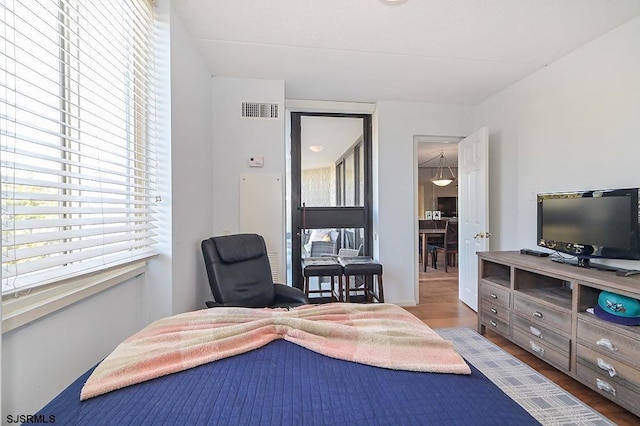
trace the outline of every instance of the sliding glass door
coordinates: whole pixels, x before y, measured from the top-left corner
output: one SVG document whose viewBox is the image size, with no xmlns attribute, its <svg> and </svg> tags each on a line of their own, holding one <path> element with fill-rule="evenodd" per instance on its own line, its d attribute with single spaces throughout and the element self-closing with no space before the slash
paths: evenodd
<svg viewBox="0 0 640 426">
<path fill-rule="evenodd" d="M 302 288 L 301 259 L 305 257 L 339 254 L 340 249 L 349 249 L 351 253 L 370 254 L 372 240 L 371 223 L 371 115 L 358 115 L 306 113 L 291 113 L 291 233 L 290 254 L 289 258 L 292 282 L 295 287 Z"/>
</svg>

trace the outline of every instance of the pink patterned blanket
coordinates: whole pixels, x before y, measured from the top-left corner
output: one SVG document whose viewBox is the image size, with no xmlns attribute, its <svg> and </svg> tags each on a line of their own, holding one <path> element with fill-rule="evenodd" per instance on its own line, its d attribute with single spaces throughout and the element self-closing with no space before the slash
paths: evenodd
<svg viewBox="0 0 640 426">
<path fill-rule="evenodd" d="M 330 357 L 384 368 L 424 372 L 470 374 L 470 369 L 450 341 L 446 341 L 420 320 L 400 307 L 390 304 L 363 304 L 331 303 L 320 305 L 307 305 L 289 310 L 281 309 L 215 308 L 181 314 L 156 321 L 124 341 L 94 370 L 82 389 L 81 400 L 85 400 L 111 391 L 259 348 L 276 339 L 283 339 Z"/>
</svg>

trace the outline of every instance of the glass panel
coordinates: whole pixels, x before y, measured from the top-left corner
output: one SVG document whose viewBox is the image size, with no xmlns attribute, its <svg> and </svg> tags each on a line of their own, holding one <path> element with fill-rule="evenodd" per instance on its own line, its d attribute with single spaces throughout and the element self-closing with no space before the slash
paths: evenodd
<svg viewBox="0 0 640 426">
<path fill-rule="evenodd" d="M 340 163 L 336 165 L 336 175 L 337 205 L 343 205 L 345 197 L 344 190 L 344 162 L 340 162 Z"/>
<path fill-rule="evenodd" d="M 302 180 L 301 185 L 302 201 L 304 205 L 316 207 L 331 207 L 336 206 L 335 173 L 335 169 L 332 165 L 328 167 L 315 167 L 302 170 L 301 176 Z"/>
<path fill-rule="evenodd" d="M 345 170 L 344 191 L 345 195 L 344 206 L 356 206 L 355 181 L 355 156 L 353 150 L 345 159 Z"/>
<path fill-rule="evenodd" d="M 362 118 L 342 117 L 302 116 L 301 121 L 301 202 L 308 207 L 334 207 L 340 205 L 354 206 L 355 183 L 354 176 L 355 162 L 353 152 L 354 144 L 362 139 L 363 129 L 363 122 Z M 350 158 L 345 164 L 344 172 L 349 182 L 344 189 L 336 185 L 342 180 L 336 165 L 344 158 Z M 344 194 L 345 198 L 341 198 L 337 193 Z M 346 199 L 346 203 L 338 202 Z"/>
<path fill-rule="evenodd" d="M 364 228 L 343 228 L 339 230 L 340 232 L 340 249 L 345 249 L 358 250 L 362 255 L 362 248 L 364 240 Z"/>
<path fill-rule="evenodd" d="M 364 175 L 364 154 L 361 143 L 356 149 L 359 165 L 357 177 L 358 184 L 359 190 L 358 196 L 357 205 L 364 206 L 364 193 L 365 195 L 364 186 L 365 182 Z"/>
<path fill-rule="evenodd" d="M 303 232 L 303 240 L 302 257 L 312 257 L 338 255 L 341 249 L 349 249 L 349 254 L 354 256 L 356 252 L 362 252 L 362 248 L 364 240 L 364 228 L 327 228 L 323 229 L 308 229 Z"/>
<path fill-rule="evenodd" d="M 364 234 L 364 228 L 334 228 L 330 229 L 310 229 L 305 231 L 303 237 L 303 250 L 302 258 L 309 257 L 317 257 L 338 256 L 350 257 L 362 254 L 362 250 Z M 309 289 L 312 294 L 311 299 L 322 298 L 327 298 L 331 296 L 330 277 L 314 277 L 309 277 Z M 357 279 L 352 276 L 352 280 Z"/>
<path fill-rule="evenodd" d="M 360 193 L 364 191 L 363 168 L 358 152 L 363 149 L 365 123 L 369 117 L 317 115 L 291 112 L 291 158 L 291 225 L 288 229 L 287 243 L 291 251 L 287 257 L 292 262 L 287 264 L 288 276 L 296 287 L 303 288 L 300 259 L 312 256 L 336 256 L 340 249 L 349 249 L 354 254 L 364 244 L 365 228 L 349 229 L 342 228 L 366 226 L 364 205 Z M 346 183 L 347 173 L 350 177 Z"/>
</svg>

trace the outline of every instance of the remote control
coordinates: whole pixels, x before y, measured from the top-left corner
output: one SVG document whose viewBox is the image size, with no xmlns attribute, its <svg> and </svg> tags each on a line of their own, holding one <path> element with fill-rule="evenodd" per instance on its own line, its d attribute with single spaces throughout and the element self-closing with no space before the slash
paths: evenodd
<svg viewBox="0 0 640 426">
<path fill-rule="evenodd" d="M 544 252 L 535 250 L 527 249 L 524 248 L 520 250 L 521 255 L 522 254 L 531 255 L 538 257 L 548 257 L 549 255 L 549 253 Z"/>
<path fill-rule="evenodd" d="M 640 274 L 640 270 L 632 270 L 620 269 L 615 272 L 617 276 L 622 276 L 627 277 L 636 274 Z"/>
</svg>

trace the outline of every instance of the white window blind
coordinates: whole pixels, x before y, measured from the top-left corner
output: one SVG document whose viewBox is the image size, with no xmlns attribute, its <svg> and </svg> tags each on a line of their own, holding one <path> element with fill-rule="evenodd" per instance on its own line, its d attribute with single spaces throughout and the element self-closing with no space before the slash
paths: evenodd
<svg viewBox="0 0 640 426">
<path fill-rule="evenodd" d="M 148 0 L 4 0 L 0 5 L 0 120 L 2 220 L 2 294 L 49 283 L 154 255 L 154 209 L 157 201 L 156 156 L 154 26 L 153 9 Z"/>
</svg>

